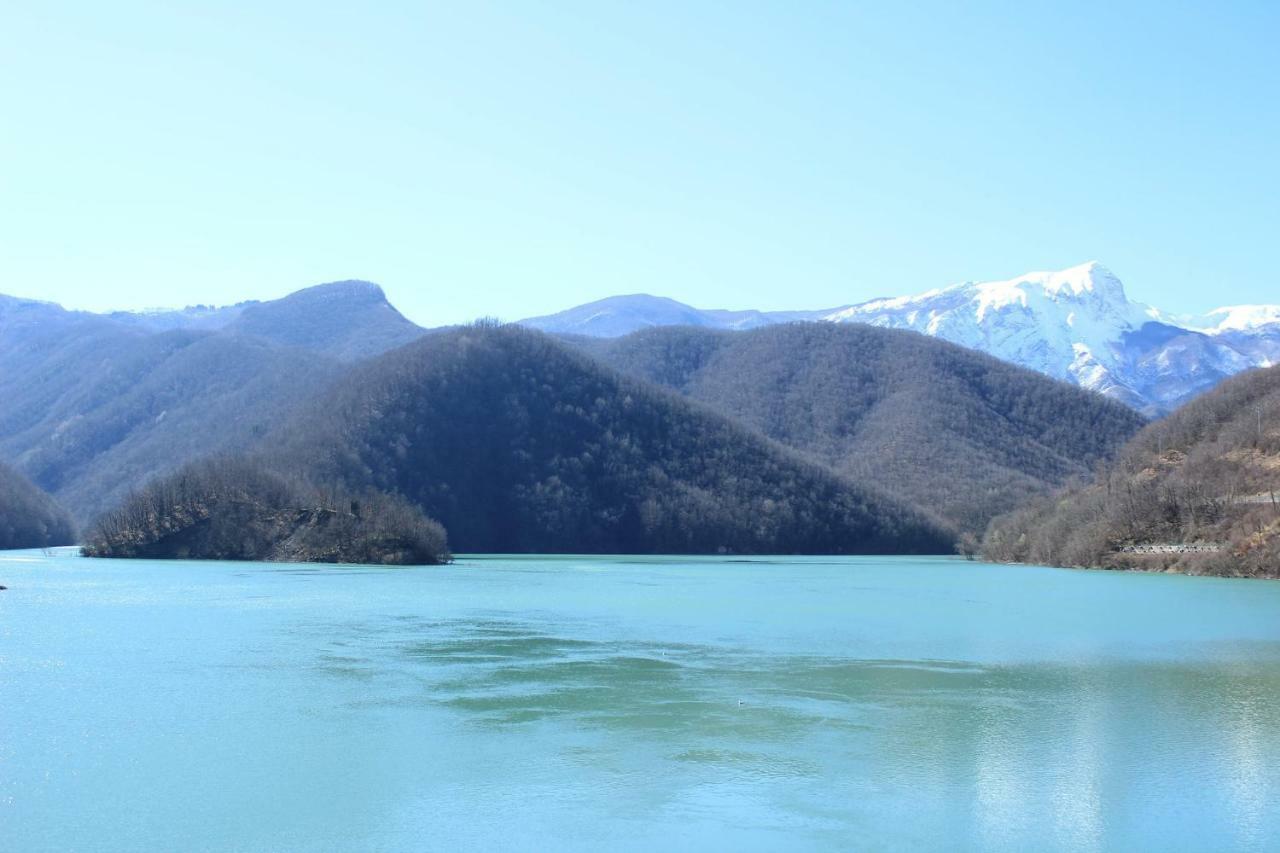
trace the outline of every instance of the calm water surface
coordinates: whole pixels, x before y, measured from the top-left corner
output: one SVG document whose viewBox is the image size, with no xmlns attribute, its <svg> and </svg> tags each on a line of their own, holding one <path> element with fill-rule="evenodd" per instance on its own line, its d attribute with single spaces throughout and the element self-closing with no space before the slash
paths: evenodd
<svg viewBox="0 0 1280 853">
<path fill-rule="evenodd" d="M 1280 583 L 1000 567 L 943 559 L 465 558 L 446 568 L 400 569 L 103 561 L 12 552 L 0 556 L 0 710 L 0 850 L 335 850 L 510 849 L 1277 850 L 1280 841 Z"/>
</svg>

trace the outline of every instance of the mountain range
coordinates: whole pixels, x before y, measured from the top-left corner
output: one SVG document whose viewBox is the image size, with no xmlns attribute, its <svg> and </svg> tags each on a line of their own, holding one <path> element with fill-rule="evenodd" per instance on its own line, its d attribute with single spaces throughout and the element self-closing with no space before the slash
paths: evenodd
<svg viewBox="0 0 1280 853">
<path fill-rule="evenodd" d="M 319 285 L 273 301 L 135 313 L 92 314 L 34 300 L 0 297 L 0 458 L 24 512 L 66 539 L 71 526 L 54 501 L 84 530 L 114 507 L 141 518 L 134 496 L 151 482 L 165 495 L 203 458 L 239 459 L 255 468 L 298 480 L 300 490 L 278 502 L 260 543 L 329 542 L 299 518 L 368 527 L 374 520 L 340 495 L 366 495 L 396 521 L 387 541 L 440 522 L 456 550 L 544 551 L 853 552 L 947 550 L 959 540 L 974 546 L 992 517 L 1025 506 L 1101 469 L 1160 406 L 1273 355 L 1278 312 L 1264 307 L 1226 309 L 1177 327 L 1160 312 L 1127 302 L 1118 281 L 1097 264 L 1005 282 L 958 286 L 912 299 L 882 300 L 823 313 L 702 312 L 665 300 L 634 296 L 538 322 L 550 332 L 491 323 L 425 330 L 403 317 L 373 283 L 350 281 Z M 1065 347 L 1084 365 L 1096 350 L 1110 360 L 1060 376 L 1054 360 Z M 1142 374 L 1139 358 L 1108 342 L 1114 334 L 1130 350 L 1142 344 L 1165 374 Z M 1150 378 L 1145 402 L 1114 376 Z M 320 509 L 295 506 L 301 494 L 328 494 Z M 215 491 L 189 503 L 210 509 L 219 499 Z M 204 542 L 195 528 L 177 538 Z M 1019 329 L 1008 341 L 991 331 Z"/>
<path fill-rule="evenodd" d="M 666 298 L 641 294 L 608 298 L 554 314 L 520 321 L 525 325 L 556 334 L 614 337 L 657 326 L 685 325 L 736 331 L 795 321 L 863 324 L 914 331 L 944 339 L 1100 393 L 1150 416 L 1163 414 L 1241 370 L 1280 363 L 1280 305 L 1228 306 L 1199 317 L 1178 316 L 1128 299 L 1120 280 L 1100 263 L 1092 262 L 1056 272 L 1034 272 L 1003 281 L 967 282 L 914 295 L 877 299 L 841 307 L 810 311 L 744 311 L 700 310 Z"/>
</svg>

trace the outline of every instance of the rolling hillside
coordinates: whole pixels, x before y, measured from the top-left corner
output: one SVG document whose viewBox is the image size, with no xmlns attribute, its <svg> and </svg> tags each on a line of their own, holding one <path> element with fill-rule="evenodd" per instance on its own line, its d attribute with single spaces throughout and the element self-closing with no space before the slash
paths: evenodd
<svg viewBox="0 0 1280 853">
<path fill-rule="evenodd" d="M 287 346 L 231 330 L 189 329 L 166 323 L 163 331 L 106 316 L 70 311 L 45 303 L 0 297 L 0 399 L 7 401 L 0 413 L 0 456 L 56 497 L 83 525 L 142 482 L 203 455 L 246 447 L 261 437 L 301 401 L 308 400 L 343 371 L 342 364 L 313 350 Z"/>
<path fill-rule="evenodd" d="M 991 559 L 1078 567 L 1125 568 L 1241 576 L 1280 577 L 1280 366 L 1243 373 L 1143 430 L 1123 448 L 1112 465 L 1088 483 L 993 521 L 984 541 L 984 553 Z"/>
<path fill-rule="evenodd" d="M 909 503 L 929 509 L 961 530 L 980 536 L 990 518 L 1089 472 L 1142 426 L 1143 418 L 1120 404 L 970 350 L 917 334 L 858 325 L 795 323 L 735 333 L 693 328 L 658 328 L 611 340 L 577 339 L 576 344 L 619 370 L 670 387 L 834 468 L 838 472 L 891 493 Z"/>
<path fill-rule="evenodd" d="M 68 514 L 48 495 L 40 490 L 24 477 L 6 465 L 0 464 L 0 550 L 45 547 L 70 544 L 75 540 L 74 527 Z"/>
<path fill-rule="evenodd" d="M 921 514 L 873 490 L 840 478 L 709 411 L 641 381 L 625 378 L 545 335 L 513 327 L 471 327 L 428 337 L 358 368 L 278 433 L 268 455 L 291 469 L 306 469 L 314 479 L 354 490 L 370 487 L 403 495 L 445 526 L 452 546 L 462 552 L 797 553 L 948 552 L 952 537 Z"/>
</svg>

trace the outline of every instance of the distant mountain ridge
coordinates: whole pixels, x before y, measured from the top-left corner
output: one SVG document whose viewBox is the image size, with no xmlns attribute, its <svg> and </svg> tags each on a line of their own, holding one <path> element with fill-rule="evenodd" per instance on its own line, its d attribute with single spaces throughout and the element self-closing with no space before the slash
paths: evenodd
<svg viewBox="0 0 1280 853">
<path fill-rule="evenodd" d="M 862 323 L 889 328 L 907 329 L 948 340 L 1103 394 L 1150 415 L 1164 413 L 1239 371 L 1280 362 L 1280 305 L 1229 306 L 1200 317 L 1179 317 L 1128 299 L 1120 279 L 1094 261 L 1061 271 L 1029 273 L 1006 281 L 968 282 L 911 296 L 877 299 L 833 309 L 783 312 L 700 310 L 671 300 L 644 295 L 614 297 L 521 323 L 551 333 L 614 337 L 654 326 L 682 325 L 739 330 L 799 320 L 838 323 Z"/>
<path fill-rule="evenodd" d="M 781 322 L 819 320 L 833 312 L 815 311 L 778 311 L 698 309 L 669 298 L 642 294 L 633 294 L 606 298 L 551 315 L 521 320 L 518 324 L 555 334 L 575 334 L 596 337 L 618 337 L 647 328 L 683 325 L 726 330 L 747 330 Z"/>
<path fill-rule="evenodd" d="M 308 288 L 281 299 L 219 308 L 201 306 L 173 311 L 96 313 L 68 310 L 49 302 L 0 296 L 0 418 L 0 456 L 64 504 L 82 525 L 150 477 L 165 473 L 204 454 L 240 449 L 262 435 L 292 407 L 314 395 L 343 372 L 345 364 L 395 348 L 425 333 L 389 305 L 380 287 L 366 282 L 340 282 Z"/>
<path fill-rule="evenodd" d="M 403 317 L 390 303 L 380 285 L 360 280 L 344 280 L 308 287 L 276 300 L 261 301 L 253 300 L 222 307 L 199 305 L 180 309 L 131 312 L 119 311 L 99 316 L 112 321 L 153 331 L 163 331 L 179 329 L 221 331 L 254 336 L 280 344 L 316 350 L 344 361 L 349 361 L 380 354 L 417 338 L 425 330 Z"/>
</svg>

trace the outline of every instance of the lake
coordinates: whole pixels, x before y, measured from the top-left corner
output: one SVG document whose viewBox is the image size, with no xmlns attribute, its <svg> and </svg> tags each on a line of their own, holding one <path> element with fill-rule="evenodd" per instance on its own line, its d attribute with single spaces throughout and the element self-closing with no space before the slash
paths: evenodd
<svg viewBox="0 0 1280 853">
<path fill-rule="evenodd" d="M 1245 850 L 1280 848 L 1280 583 L 995 566 L 944 558 L 716 558 L 464 557 L 452 566 L 408 569 L 181 562 L 91 561 L 60 553 L 0 553 L 0 703 L 0 850 L 334 850 L 512 849 Z"/>
</svg>

